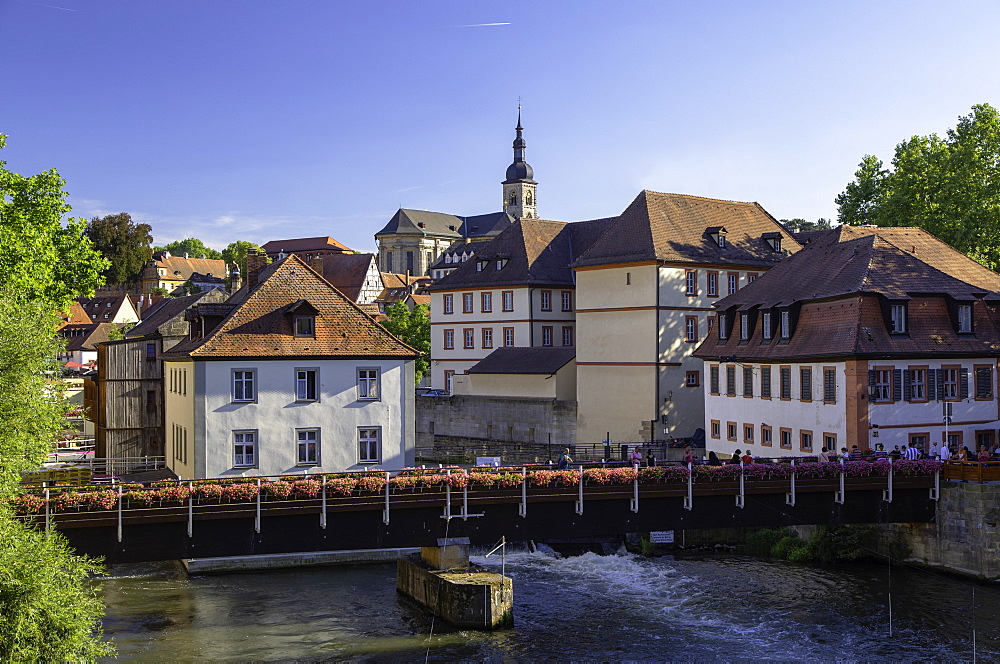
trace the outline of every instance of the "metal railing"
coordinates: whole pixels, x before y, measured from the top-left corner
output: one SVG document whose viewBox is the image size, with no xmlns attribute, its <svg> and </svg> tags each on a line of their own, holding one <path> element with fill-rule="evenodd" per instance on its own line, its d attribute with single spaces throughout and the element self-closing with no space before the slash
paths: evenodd
<svg viewBox="0 0 1000 664">
<path fill-rule="evenodd" d="M 143 456 L 141 457 L 104 458 L 78 458 L 71 461 L 61 461 L 45 464 L 39 470 L 25 475 L 22 483 L 26 485 L 40 485 L 68 481 L 75 483 L 115 483 L 120 476 L 134 473 L 161 470 L 167 468 L 164 456 Z"/>
</svg>

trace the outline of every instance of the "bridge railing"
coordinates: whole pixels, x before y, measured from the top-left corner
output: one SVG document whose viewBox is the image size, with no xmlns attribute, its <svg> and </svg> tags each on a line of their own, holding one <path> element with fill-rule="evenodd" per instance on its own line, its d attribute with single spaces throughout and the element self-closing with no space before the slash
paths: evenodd
<svg viewBox="0 0 1000 664">
<path fill-rule="evenodd" d="M 942 477 L 948 480 L 970 481 L 982 483 L 1000 481 L 1000 461 L 988 461 L 984 462 L 972 461 L 947 460 L 943 462 Z"/>
</svg>

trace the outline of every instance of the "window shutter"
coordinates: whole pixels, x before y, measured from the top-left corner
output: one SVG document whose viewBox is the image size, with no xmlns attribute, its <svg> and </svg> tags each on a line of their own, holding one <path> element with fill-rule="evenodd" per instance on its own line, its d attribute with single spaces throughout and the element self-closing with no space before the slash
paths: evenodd
<svg viewBox="0 0 1000 664">
<path fill-rule="evenodd" d="M 869 399 L 874 399 L 876 392 L 875 388 L 876 384 L 876 371 L 872 370 L 869 370 L 869 378 L 868 382 L 869 388 Z"/>
<path fill-rule="evenodd" d="M 963 367 L 960 371 L 960 399 L 966 399 L 969 397 L 969 370 Z"/>
<path fill-rule="evenodd" d="M 927 369 L 927 393 L 926 398 L 929 400 L 933 400 L 937 399 L 936 387 L 937 383 L 936 378 L 936 370 L 932 369 Z"/>
<path fill-rule="evenodd" d="M 897 369 L 893 371 L 893 399 L 896 403 L 902 400 L 902 370 Z"/>
<path fill-rule="evenodd" d="M 909 370 L 903 370 L 903 400 L 908 401 L 912 401 L 912 372 Z"/>
<path fill-rule="evenodd" d="M 976 368 L 976 399 L 992 399 L 992 383 L 991 370 L 988 368 Z"/>
<path fill-rule="evenodd" d="M 944 389 L 944 373 L 945 373 L 943 369 L 939 369 L 935 370 L 931 370 L 937 375 L 936 380 L 937 386 L 936 393 L 936 397 L 938 400 L 942 400 L 945 398 Z"/>
</svg>

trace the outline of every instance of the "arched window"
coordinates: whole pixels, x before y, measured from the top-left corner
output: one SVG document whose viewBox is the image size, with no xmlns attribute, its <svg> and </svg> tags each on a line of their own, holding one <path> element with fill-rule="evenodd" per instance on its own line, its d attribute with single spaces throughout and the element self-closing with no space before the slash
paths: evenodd
<svg viewBox="0 0 1000 664">
<path fill-rule="evenodd" d="M 517 201 L 517 198 L 516 191 L 512 190 L 510 192 L 509 200 L 509 204 L 512 205 L 516 205 Z"/>
<path fill-rule="evenodd" d="M 532 194 L 529 190 L 526 194 L 526 204 L 530 206 L 531 205 L 533 204 L 533 198 Z"/>
</svg>

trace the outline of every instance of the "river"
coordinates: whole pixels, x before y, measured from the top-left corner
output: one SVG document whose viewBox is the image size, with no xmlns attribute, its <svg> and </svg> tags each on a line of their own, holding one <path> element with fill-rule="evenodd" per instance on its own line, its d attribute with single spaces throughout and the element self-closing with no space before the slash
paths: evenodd
<svg viewBox="0 0 1000 664">
<path fill-rule="evenodd" d="M 506 571 L 515 581 L 515 628 L 493 632 L 455 630 L 430 617 L 395 591 L 395 565 L 318 568 L 188 578 L 176 568 L 114 567 L 101 587 L 109 611 L 103 628 L 116 642 L 120 658 L 149 661 L 208 660 L 499 661 L 582 660 L 821 660 L 973 660 L 973 625 L 978 660 L 1000 660 L 1000 589 L 921 570 L 868 565 L 828 568 L 734 556 L 650 559 L 623 552 L 608 557 L 590 553 L 564 558 L 542 553 L 507 554 Z M 500 571 L 501 559 L 474 557 L 474 561 Z M 888 608 L 891 589 L 892 637 Z"/>
</svg>

